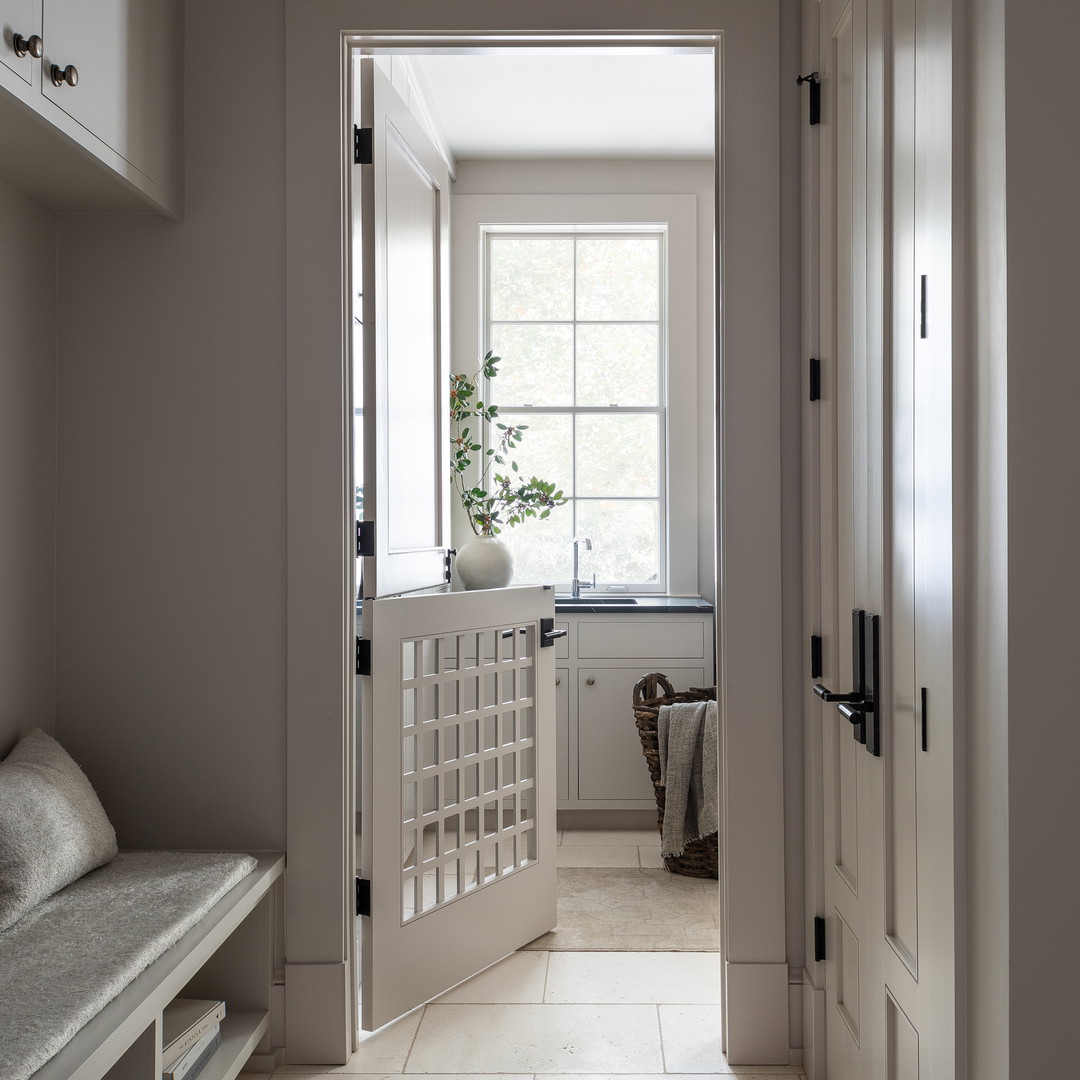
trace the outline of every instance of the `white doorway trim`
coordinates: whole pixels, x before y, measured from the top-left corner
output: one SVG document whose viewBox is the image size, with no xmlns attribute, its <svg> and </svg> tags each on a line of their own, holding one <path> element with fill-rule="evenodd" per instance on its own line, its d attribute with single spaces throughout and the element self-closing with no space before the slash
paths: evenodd
<svg viewBox="0 0 1080 1080">
<path fill-rule="evenodd" d="M 484 0 L 456 5 L 392 0 L 286 0 L 286 139 L 288 588 L 288 741 L 286 1043 L 290 1062 L 339 1063 L 349 1056 L 353 996 L 349 977 L 353 798 L 350 783 L 354 615 L 349 589 L 353 554 L 346 377 L 346 298 L 344 294 L 346 40 L 358 37 L 431 44 L 440 33 L 489 40 L 491 35 L 647 34 L 657 41 L 690 35 L 719 39 L 722 71 L 717 222 L 721 246 L 718 307 L 718 683 L 722 717 L 721 947 L 724 965 L 724 1025 L 728 1057 L 734 1063 L 787 1063 L 789 1041 L 788 963 L 785 928 L 781 574 L 779 0 L 718 0 L 707 9 L 715 26 L 701 29 L 698 2 L 674 0 L 664 7 L 662 29 L 653 2 L 605 0 L 510 8 Z"/>
</svg>

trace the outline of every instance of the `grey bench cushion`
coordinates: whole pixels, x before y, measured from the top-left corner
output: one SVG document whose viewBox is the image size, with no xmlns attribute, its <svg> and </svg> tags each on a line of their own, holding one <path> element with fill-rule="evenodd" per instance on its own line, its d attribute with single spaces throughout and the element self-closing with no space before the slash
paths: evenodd
<svg viewBox="0 0 1080 1080">
<path fill-rule="evenodd" d="M 27 1080 L 144 969 L 174 944 L 257 864 L 251 856 L 219 853 L 160 852 L 121 852 L 110 864 L 93 871 L 36 906 L 0 935 L 0 1075 L 6 1080 Z"/>
</svg>

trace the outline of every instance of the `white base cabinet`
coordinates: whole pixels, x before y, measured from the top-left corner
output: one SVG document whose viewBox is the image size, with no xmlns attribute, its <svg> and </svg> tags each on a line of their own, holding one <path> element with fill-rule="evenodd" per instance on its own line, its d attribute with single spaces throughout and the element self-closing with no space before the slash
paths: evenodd
<svg viewBox="0 0 1080 1080">
<path fill-rule="evenodd" d="M 659 670 L 667 675 L 677 690 L 714 684 L 712 612 L 650 616 L 556 615 L 556 627 L 568 629 L 567 637 L 559 641 L 561 655 L 557 657 L 558 809 L 563 810 L 655 810 L 655 797 L 634 719 L 632 690 L 642 675 Z"/>
</svg>

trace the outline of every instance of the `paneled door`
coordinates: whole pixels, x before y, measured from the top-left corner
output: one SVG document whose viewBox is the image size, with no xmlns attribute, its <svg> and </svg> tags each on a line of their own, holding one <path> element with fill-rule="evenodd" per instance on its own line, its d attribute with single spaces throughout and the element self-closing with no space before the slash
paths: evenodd
<svg viewBox="0 0 1080 1080">
<path fill-rule="evenodd" d="M 877 630 L 882 630 L 881 419 L 872 415 L 880 395 L 880 350 L 876 358 L 869 351 L 873 296 L 866 255 L 871 244 L 866 209 L 873 181 L 866 131 L 867 9 L 857 1 L 826 0 L 819 7 L 820 24 L 819 263 L 818 355 L 821 367 L 816 450 L 821 656 L 819 689 L 841 698 L 855 696 L 866 666 L 867 615 L 878 615 Z M 881 760 L 873 753 L 880 714 L 857 713 L 849 701 L 826 700 L 811 694 L 809 709 L 821 727 L 825 920 L 826 1059 L 829 1080 L 867 1080 L 878 1076 L 884 1048 L 875 987 L 880 984 L 881 877 L 880 842 L 883 815 Z"/>
<path fill-rule="evenodd" d="M 950 86 L 948 0 L 823 0 L 818 9 L 821 94 L 818 193 L 820 291 L 815 311 L 822 368 L 816 444 L 817 524 L 823 686 L 843 696 L 869 678 L 875 692 L 872 712 L 850 702 L 811 700 L 821 726 L 826 943 L 826 1055 L 828 1080 L 948 1080 L 956 1075 L 955 919 L 956 915 L 953 718 L 953 481 L 955 458 L 952 412 Z M 875 629 L 880 643 L 876 665 L 868 645 Z"/>
<path fill-rule="evenodd" d="M 448 464 L 446 299 L 449 186 L 446 165 L 398 91 L 372 58 L 355 58 L 353 90 L 358 160 L 352 171 L 353 228 L 350 266 L 355 322 L 353 365 L 362 371 L 363 473 L 362 636 L 357 642 L 360 674 L 359 798 L 361 829 L 358 886 L 360 1023 L 372 1031 L 493 963 L 556 925 L 554 648 L 549 648 L 554 593 L 541 586 L 454 593 L 447 585 L 449 468 Z"/>
</svg>

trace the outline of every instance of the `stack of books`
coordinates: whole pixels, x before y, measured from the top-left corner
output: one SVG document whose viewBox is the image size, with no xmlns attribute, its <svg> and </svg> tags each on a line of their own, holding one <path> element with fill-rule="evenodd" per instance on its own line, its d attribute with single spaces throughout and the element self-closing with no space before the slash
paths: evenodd
<svg viewBox="0 0 1080 1080">
<path fill-rule="evenodd" d="M 194 1080 L 221 1043 L 221 1023 L 225 1015 L 225 1004 L 221 1001 L 176 998 L 164 1009 L 162 1020 L 162 1080 Z"/>
</svg>

